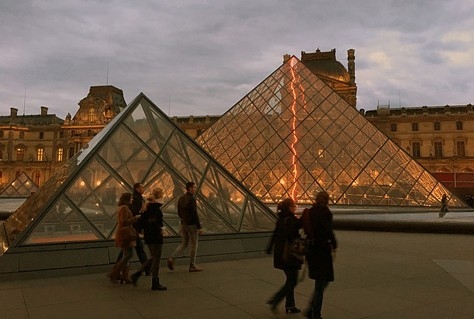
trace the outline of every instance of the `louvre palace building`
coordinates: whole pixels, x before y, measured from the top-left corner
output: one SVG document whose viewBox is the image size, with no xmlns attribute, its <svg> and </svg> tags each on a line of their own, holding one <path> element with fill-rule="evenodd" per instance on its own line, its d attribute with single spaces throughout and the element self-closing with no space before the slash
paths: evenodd
<svg viewBox="0 0 474 319">
<path fill-rule="evenodd" d="M 163 231 L 170 244 L 179 240 L 180 227 L 177 204 L 188 180 L 196 183 L 196 200 L 205 235 L 200 241 L 200 254 L 212 258 L 234 255 L 253 256 L 260 254 L 276 221 L 275 204 L 285 198 L 292 197 L 303 207 L 312 203 L 317 192 L 324 190 L 330 194 L 331 203 L 343 209 L 389 206 L 406 210 L 438 209 L 442 195 L 447 194 L 451 209 L 467 209 L 462 197 L 472 191 L 472 156 L 468 145 L 473 143 L 472 105 L 392 109 L 388 106 L 365 112 L 357 109 L 357 91 L 355 71 L 355 51 L 350 49 L 347 68 L 336 59 L 335 51 L 302 53 L 300 57 L 284 55 L 282 64 L 223 114 L 216 116 L 202 115 L 171 118 L 142 93 L 126 104 L 121 90 L 112 86 L 93 86 L 80 103 L 76 114 L 60 119 L 42 106 L 38 115 L 19 115 L 16 108 L 0 118 L 0 169 L 2 186 L 0 197 L 26 197 L 25 201 L 0 226 L 0 257 L 5 266 L 0 272 L 11 273 L 54 268 L 70 268 L 108 265 L 116 260 L 113 241 L 117 222 L 117 203 L 122 193 L 132 191 L 134 183 L 141 182 L 146 189 L 163 188 Z M 73 250 L 76 258 L 69 258 Z"/>
<path fill-rule="evenodd" d="M 378 130 L 376 134 L 359 138 L 365 145 L 357 145 L 361 150 L 383 144 L 387 155 L 396 152 L 399 160 L 411 163 L 392 170 L 422 177 L 424 169 L 445 187 L 460 198 L 474 193 L 474 153 L 469 145 L 474 144 L 474 111 L 471 104 L 458 105 L 404 107 L 378 106 L 373 110 L 358 109 L 354 49 L 347 50 L 347 67 L 336 59 L 336 49 L 322 53 L 319 49 L 310 53 L 302 52 L 299 59 L 285 54 L 282 67 L 275 71 L 256 88 L 223 115 L 194 115 L 169 118 L 264 202 L 276 202 L 283 193 L 306 201 L 314 195 L 308 189 L 325 189 L 340 195 L 332 201 L 337 204 L 400 205 L 400 201 L 392 200 L 386 188 L 392 188 L 392 181 L 383 181 L 390 175 L 390 180 L 405 179 L 402 175 L 385 174 L 390 166 L 388 156 L 372 166 L 368 164 L 377 152 L 348 153 L 343 144 L 353 146 L 352 138 L 368 127 L 360 118 L 364 118 Z M 18 114 L 18 108 L 10 107 L 10 114 L 0 114 L 0 196 L 28 196 L 44 185 L 53 174 L 77 153 L 127 106 L 121 89 L 112 86 L 91 86 L 88 95 L 80 101 L 76 115 L 69 114 L 63 119 L 48 113 L 48 107 L 40 105 L 38 114 Z M 297 176 L 291 163 L 281 163 L 280 159 L 274 159 L 264 142 L 269 141 L 277 145 L 292 134 L 291 125 L 295 119 L 309 127 L 299 133 L 305 136 L 304 147 L 298 150 L 294 142 L 278 152 L 290 154 L 290 162 L 298 159 L 315 178 L 302 174 Z M 376 201 L 365 201 L 367 190 L 356 189 L 364 178 L 380 189 L 370 196 L 381 197 Z M 323 107 L 318 120 L 303 112 L 311 102 Z M 308 134 L 312 131 L 321 132 L 323 140 L 342 141 L 340 146 L 322 142 L 312 143 L 319 138 Z M 330 99 L 324 90 L 335 92 L 338 99 L 325 106 L 325 101 Z M 293 83 L 287 94 L 282 93 L 281 83 Z M 299 106 L 303 110 L 297 117 L 295 111 Z M 264 105 L 260 110 L 254 109 L 257 105 Z M 292 74 L 293 66 L 300 71 Z M 301 92 L 303 86 L 312 88 Z M 416 162 L 416 168 L 407 169 Z M 279 127 L 271 129 L 269 123 Z M 358 162 L 361 157 L 368 160 Z"/>
</svg>

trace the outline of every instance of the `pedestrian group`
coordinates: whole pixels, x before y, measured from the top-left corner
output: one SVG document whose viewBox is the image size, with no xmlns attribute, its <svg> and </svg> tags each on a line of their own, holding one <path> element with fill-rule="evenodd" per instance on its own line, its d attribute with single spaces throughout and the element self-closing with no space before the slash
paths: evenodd
<svg viewBox="0 0 474 319">
<path fill-rule="evenodd" d="M 324 292 L 329 283 L 335 280 L 333 265 L 337 244 L 332 225 L 333 216 L 329 208 L 329 193 L 322 191 L 317 194 L 313 206 L 304 210 L 300 218 L 296 216 L 296 202 L 291 198 L 284 199 L 277 206 L 277 221 L 266 253 L 273 253 L 273 267 L 283 271 L 286 277 L 285 283 L 267 302 L 272 312 L 276 314 L 278 305 L 285 299 L 285 313 L 290 314 L 300 313 L 301 309 L 296 306 L 294 290 L 298 282 L 298 274 L 303 265 L 308 268 L 309 278 L 314 280 L 314 291 L 311 300 L 304 313 L 307 318 L 322 319 L 321 314 Z M 162 254 L 164 228 L 162 207 L 164 203 L 164 190 L 156 187 L 144 200 L 144 186 L 137 182 L 133 187 L 133 193 L 123 193 L 119 199 L 117 215 L 117 226 L 115 236 L 115 243 L 121 250 L 115 264 L 108 274 L 110 281 L 136 285 L 143 274 L 151 276 L 151 290 L 164 291 L 168 289 L 160 282 L 159 271 Z M 190 246 L 189 272 L 204 271 L 196 265 L 198 239 L 202 232 L 195 196 L 196 186 L 194 182 L 187 182 L 186 193 L 179 198 L 177 207 L 181 225 L 180 228 L 182 241 L 167 260 L 167 265 L 170 270 L 174 270 L 176 258 L 182 257 L 186 248 Z M 129 263 L 135 250 L 141 264 L 140 268 L 130 276 Z M 148 258 L 139 234 L 143 234 L 143 239 L 152 258 Z"/>
</svg>

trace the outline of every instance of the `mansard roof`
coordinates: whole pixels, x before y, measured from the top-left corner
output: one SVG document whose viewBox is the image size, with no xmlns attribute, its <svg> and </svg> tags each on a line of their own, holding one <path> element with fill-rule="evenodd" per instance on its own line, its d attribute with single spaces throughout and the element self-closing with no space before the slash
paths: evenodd
<svg viewBox="0 0 474 319">
<path fill-rule="evenodd" d="M 12 115 L 6 116 L 0 116 L 0 125 L 20 125 L 31 126 L 50 125 L 55 124 L 62 125 L 65 121 L 54 114 L 41 115 L 39 114 L 37 115 L 24 115 L 10 116 Z"/>
</svg>

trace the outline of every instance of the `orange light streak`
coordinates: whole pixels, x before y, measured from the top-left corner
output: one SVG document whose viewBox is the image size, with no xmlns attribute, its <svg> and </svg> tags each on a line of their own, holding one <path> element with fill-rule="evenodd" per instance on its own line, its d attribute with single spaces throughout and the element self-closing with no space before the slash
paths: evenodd
<svg viewBox="0 0 474 319">
<path fill-rule="evenodd" d="M 290 192 L 290 196 L 296 201 L 297 200 L 296 195 L 296 190 L 298 173 L 297 162 L 297 153 L 295 145 L 298 141 L 298 137 L 296 133 L 296 125 L 297 121 L 296 114 L 296 110 L 297 94 L 295 86 L 296 78 L 293 61 L 292 60 L 291 64 L 290 72 L 291 70 L 292 79 L 290 85 L 291 89 L 291 93 L 293 97 L 293 101 L 291 105 L 292 118 L 291 125 L 292 131 L 292 135 L 293 139 L 291 145 L 290 144 L 292 155 L 292 166 L 293 184 Z"/>
<path fill-rule="evenodd" d="M 293 101 L 291 105 L 292 119 L 291 123 L 292 135 L 292 142 L 290 146 L 292 154 L 292 168 L 293 184 L 290 191 L 290 195 L 296 202 L 297 198 L 297 189 L 298 167 L 297 163 L 298 161 L 298 156 L 296 148 L 296 145 L 299 139 L 298 138 L 296 128 L 298 123 L 297 114 L 297 104 L 298 94 L 297 89 L 299 88 L 304 110 L 306 110 L 306 101 L 304 93 L 304 88 L 300 82 L 299 77 L 295 71 L 295 67 L 297 62 L 294 58 L 290 63 L 290 70 L 292 78 L 290 83 L 291 93 L 293 97 Z"/>
</svg>

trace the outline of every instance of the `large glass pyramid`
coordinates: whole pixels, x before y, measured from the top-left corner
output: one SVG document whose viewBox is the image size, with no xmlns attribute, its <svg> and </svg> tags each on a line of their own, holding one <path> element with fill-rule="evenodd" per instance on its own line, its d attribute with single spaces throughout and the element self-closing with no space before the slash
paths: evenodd
<svg viewBox="0 0 474 319">
<path fill-rule="evenodd" d="M 463 202 L 459 200 L 396 144 L 370 123 L 332 89 L 293 56 L 229 110 L 223 116 L 201 135 L 197 142 L 204 148 L 259 198 L 266 203 L 274 203 L 289 196 L 301 203 L 308 203 L 313 201 L 317 192 L 324 190 L 329 193 L 334 204 L 357 205 L 434 206 L 439 206 L 442 195 L 447 193 L 451 206 L 464 206 Z"/>
<path fill-rule="evenodd" d="M 8 185 L 1 193 L 0 191 L 0 197 L 6 197 L 13 198 L 11 197 L 21 198 L 25 198 L 38 191 L 38 187 L 28 175 L 24 171 L 16 178 L 10 183 Z"/>
<path fill-rule="evenodd" d="M 132 103 L 109 123 L 85 148 L 63 166 L 39 191 L 34 194 L 8 218 L 0 228 L 0 254 L 13 247 L 35 244 L 88 241 L 102 241 L 111 240 L 114 234 L 118 199 L 123 192 L 131 192 L 134 182 L 142 182 L 148 191 L 158 186 L 165 190 L 165 203 L 163 207 L 165 227 L 168 237 L 179 233 L 179 219 L 176 208 L 178 198 L 184 193 L 186 181 L 194 181 L 198 187 L 196 197 L 204 233 L 211 234 L 268 231 L 273 229 L 275 218 L 272 212 L 183 132 L 144 95 L 140 94 Z"/>
</svg>

